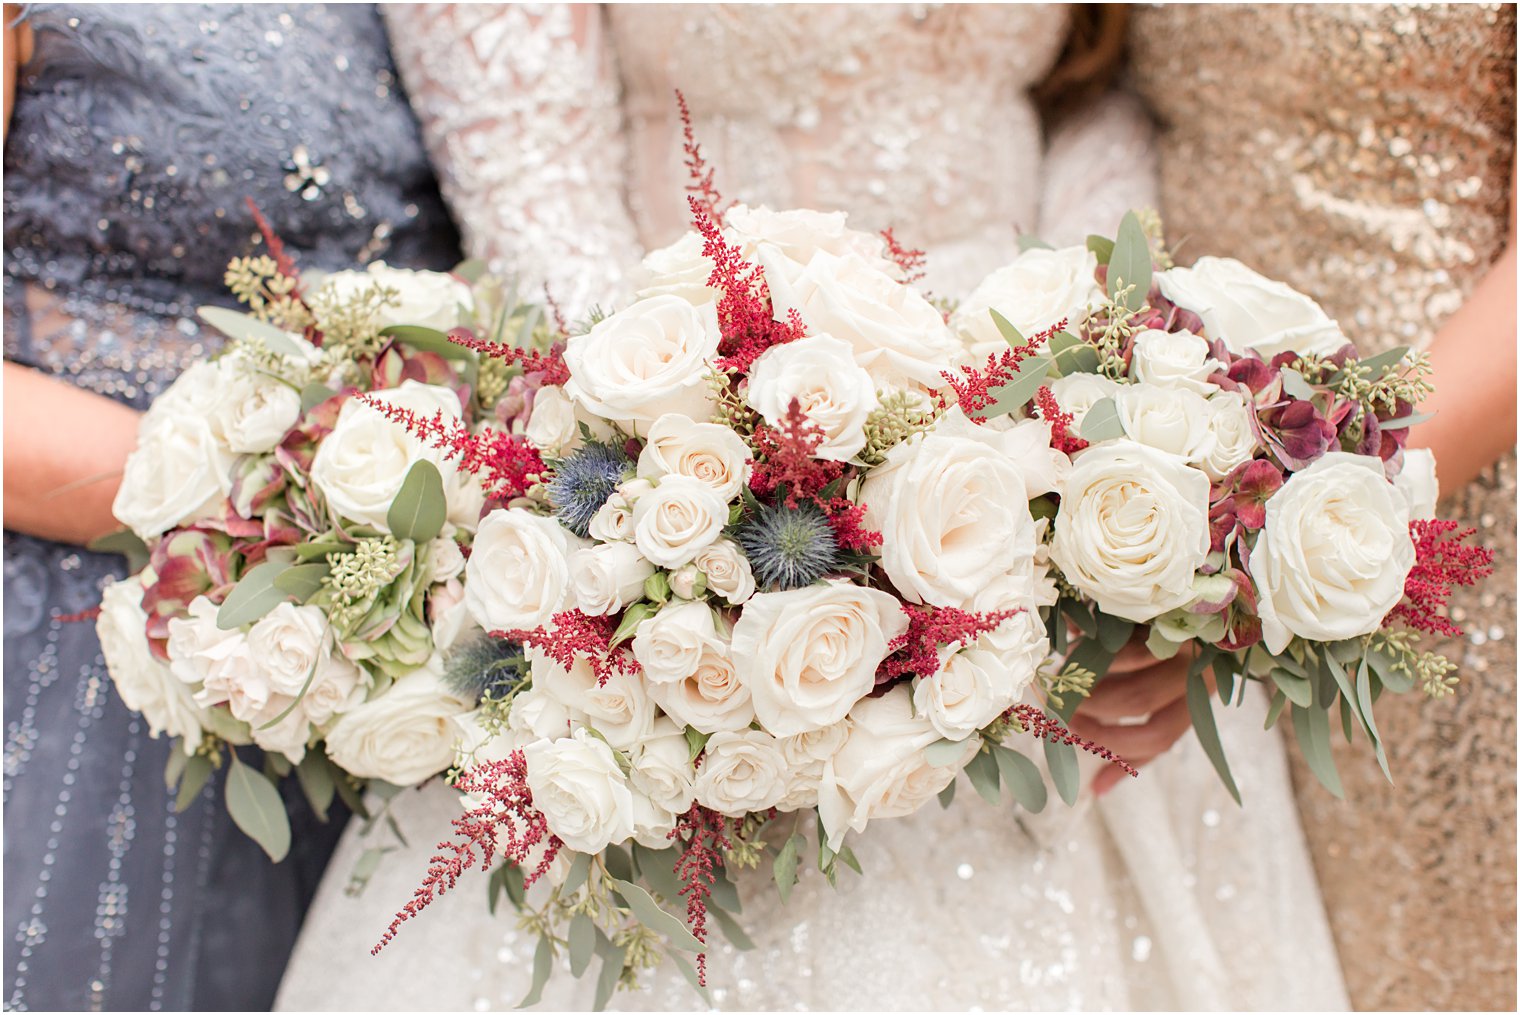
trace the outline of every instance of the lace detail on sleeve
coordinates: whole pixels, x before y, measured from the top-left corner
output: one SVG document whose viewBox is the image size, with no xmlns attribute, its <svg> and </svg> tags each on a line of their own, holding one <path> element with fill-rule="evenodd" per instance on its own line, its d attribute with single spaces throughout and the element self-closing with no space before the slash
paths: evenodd
<svg viewBox="0 0 1520 1015">
<path fill-rule="evenodd" d="M 494 270 L 516 278 L 527 296 L 544 287 L 572 316 L 584 313 L 594 304 L 610 305 L 628 294 L 627 273 L 641 255 L 625 199 L 623 180 L 626 158 L 618 80 L 598 7 L 578 5 L 426 5 L 390 5 L 386 14 L 395 56 L 468 254 L 486 259 Z"/>
<path fill-rule="evenodd" d="M 1153 124 L 1137 99 L 1126 93 L 1112 92 L 1063 121 L 1050 137 L 1040 207 L 1040 238 L 1056 246 L 1082 244 L 1089 233 L 1112 236 L 1127 209 L 1157 206 L 1158 173 Z"/>
</svg>

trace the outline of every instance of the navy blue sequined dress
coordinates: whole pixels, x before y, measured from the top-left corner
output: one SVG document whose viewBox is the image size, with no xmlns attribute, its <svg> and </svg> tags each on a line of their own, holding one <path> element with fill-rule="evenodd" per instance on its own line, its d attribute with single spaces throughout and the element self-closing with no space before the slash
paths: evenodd
<svg viewBox="0 0 1520 1015">
<path fill-rule="evenodd" d="M 227 260 L 251 250 L 256 232 L 244 198 L 255 200 L 303 267 L 336 268 L 376 258 L 404 266 L 447 268 L 457 259 L 457 237 L 440 200 L 376 10 L 368 5 L 32 5 L 24 14 L 34 34 L 34 58 L 21 69 L 4 155 L 4 356 L 140 408 L 218 341 L 195 321 L 197 305 L 229 302 L 220 279 Z M 4 1004 L 7 1009 L 266 1009 L 339 828 L 321 826 L 292 793 L 293 855 L 276 867 L 231 825 L 214 784 L 183 814 L 174 814 L 162 774 L 169 749 L 117 700 L 91 624 L 59 619 L 97 604 L 105 578 L 124 573 L 120 560 L 6 531 L 4 539 Z"/>
</svg>

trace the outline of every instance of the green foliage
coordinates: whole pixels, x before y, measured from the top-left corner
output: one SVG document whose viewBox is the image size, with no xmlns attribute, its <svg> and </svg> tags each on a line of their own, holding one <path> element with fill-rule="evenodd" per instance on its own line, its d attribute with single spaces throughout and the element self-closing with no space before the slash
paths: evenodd
<svg viewBox="0 0 1520 1015">
<path fill-rule="evenodd" d="M 297 280 L 280 272 L 276 260 L 268 255 L 234 258 L 228 265 L 224 275 L 224 282 L 237 300 L 247 306 L 253 317 L 287 331 L 302 331 L 311 321 L 311 315 L 295 294 Z"/>
<path fill-rule="evenodd" d="M 866 444 L 857 457 L 867 466 L 875 466 L 884 462 L 887 454 L 892 448 L 916 435 L 931 429 L 937 418 L 937 411 L 921 398 L 905 391 L 895 391 L 882 396 L 877 407 L 868 415 L 864 425 Z"/>
</svg>

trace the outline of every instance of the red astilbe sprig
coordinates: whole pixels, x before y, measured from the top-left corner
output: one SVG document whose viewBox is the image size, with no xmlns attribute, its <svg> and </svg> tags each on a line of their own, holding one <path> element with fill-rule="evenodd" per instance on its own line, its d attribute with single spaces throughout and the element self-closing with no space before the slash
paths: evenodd
<svg viewBox="0 0 1520 1015">
<path fill-rule="evenodd" d="M 488 869 L 499 850 L 505 860 L 524 867 L 526 888 L 543 876 L 557 856 L 563 842 L 549 830 L 545 816 L 533 806 L 532 793 L 526 781 L 527 765 L 523 752 L 517 749 L 504 759 L 478 764 L 460 773 L 455 784 L 463 793 L 483 798 L 482 804 L 453 819 L 454 837 L 439 843 L 420 888 L 399 912 L 370 953 L 377 954 L 395 938 L 401 925 L 417 915 L 437 897 L 454 888 L 464 872 L 479 864 L 482 870 Z M 531 870 L 526 866 L 539 846 L 543 848 Z"/>
<path fill-rule="evenodd" d="M 616 617 L 592 617 L 576 609 L 555 613 L 548 624 L 534 629 L 492 630 L 489 635 L 540 649 L 566 671 L 572 670 L 578 658 L 586 659 L 591 667 L 598 686 L 603 686 L 615 672 L 632 678 L 642 670 L 626 642 L 613 647 L 612 642 L 618 622 Z"/>
<path fill-rule="evenodd" d="M 927 258 L 925 250 L 905 247 L 896 239 L 892 227 L 882 230 L 880 234 L 886 245 L 888 257 L 896 263 L 903 274 L 905 283 L 912 284 L 918 282 L 924 277 Z"/>
<path fill-rule="evenodd" d="M 839 495 L 848 467 L 846 463 L 815 458 L 814 454 L 825 438 L 825 432 L 805 416 L 797 399 L 792 399 L 779 426 L 762 425 L 757 428 L 753 440 L 757 461 L 751 473 L 750 488 L 758 497 L 767 498 L 783 490 L 786 507 L 794 508 L 802 501 L 811 502 L 823 512 L 833 530 L 836 543 L 849 552 L 866 553 L 883 543 L 883 535 L 864 527 L 865 507 Z"/>
<path fill-rule="evenodd" d="M 725 833 L 725 818 L 720 814 L 694 803 L 688 811 L 679 818 L 670 838 L 684 844 L 674 872 L 684 886 L 680 893 L 687 903 L 687 922 L 695 938 L 705 944 L 707 939 L 707 914 L 712 885 L 716 882 L 723 852 L 732 846 Z M 697 974 L 699 984 L 706 986 L 705 971 L 706 951 L 697 955 Z"/>
<path fill-rule="evenodd" d="M 1455 520 L 1412 520 L 1409 530 L 1415 547 L 1416 562 L 1406 580 L 1404 598 L 1384 620 L 1383 626 L 1388 627 L 1401 623 L 1416 630 L 1448 637 L 1460 637 L 1463 632 L 1444 612 L 1455 587 L 1471 586 L 1493 574 L 1493 550 L 1464 542 L 1477 533 L 1473 527 L 1461 528 Z"/>
<path fill-rule="evenodd" d="M 1040 418 L 1048 422 L 1051 428 L 1051 447 L 1066 454 L 1072 454 L 1088 447 L 1089 443 L 1076 435 L 1071 429 L 1074 419 L 1073 414 L 1062 410 L 1050 388 L 1042 385 L 1038 390 L 1035 400 Z"/>
<path fill-rule="evenodd" d="M 391 404 L 367 392 L 356 397 L 391 421 L 405 426 L 410 434 L 444 452 L 445 459 L 456 461 L 459 468 L 482 479 L 487 496 L 493 500 L 508 501 L 525 495 L 531 487 L 548 477 L 550 471 L 544 464 L 537 450 L 524 436 L 509 434 L 489 427 L 477 435 L 462 421 L 439 410 L 430 417 L 422 417 L 408 409 Z"/>
<path fill-rule="evenodd" d="M 690 180 L 686 187 L 692 201 L 700 205 L 715 222 L 722 223 L 721 197 L 715 186 L 714 180 L 715 172 L 707 163 L 695 138 L 689 107 L 682 91 L 677 89 L 675 93 L 683 130 L 683 149 Z"/>
<path fill-rule="evenodd" d="M 1004 717 L 1014 719 L 1029 733 L 1039 739 L 1055 743 L 1069 744 L 1119 767 L 1130 776 L 1137 777 L 1139 773 L 1135 767 L 1108 749 L 1071 731 L 1057 720 L 1047 715 L 1040 709 L 1032 705 L 1021 703 L 1014 706 L 1004 713 Z"/>
<path fill-rule="evenodd" d="M 955 608 L 903 603 L 901 609 L 908 619 L 908 628 L 889 643 L 887 656 L 877 668 L 875 682 L 878 687 L 910 674 L 929 678 L 940 669 L 939 650 L 941 646 L 953 644 L 969 646 L 981 635 L 990 632 L 1021 611 L 1016 609 L 976 612 Z"/>
<path fill-rule="evenodd" d="M 296 284 L 292 294 L 298 300 L 302 301 L 300 274 L 293 259 L 286 250 L 282 241 L 251 197 L 245 197 L 245 203 L 268 249 L 269 254 L 275 261 L 280 274 L 292 279 Z"/>
<path fill-rule="evenodd" d="M 571 377 L 563 356 L 563 346 L 556 344 L 546 352 L 520 348 L 477 337 L 470 329 L 461 327 L 450 331 L 447 336 L 450 342 L 473 351 L 483 356 L 504 361 L 509 364 L 520 366 L 525 375 L 541 375 L 541 383 L 546 386 L 564 385 Z"/>
<path fill-rule="evenodd" d="M 1018 374 L 1020 364 L 1032 356 L 1047 344 L 1051 336 L 1065 329 L 1068 320 L 1064 320 L 1028 338 L 1022 345 L 989 355 L 984 365 L 979 368 L 961 364 L 957 372 L 942 371 L 941 375 L 955 394 L 955 402 L 972 421 L 980 423 L 987 419 L 981 412 L 997 400 L 997 389 L 1011 382 Z M 941 410 L 952 404 L 942 392 L 938 399 Z"/>
<path fill-rule="evenodd" d="M 704 239 L 702 254 L 714 263 L 707 285 L 720 291 L 716 309 L 721 335 L 717 365 L 719 369 L 747 372 L 755 360 L 770 347 L 804 337 L 806 329 L 796 308 L 790 310 L 785 321 L 776 322 L 767 284 L 761 268 L 744 258 L 741 247 L 726 241 L 717 220 L 697 197 L 688 197 L 694 227 Z"/>
<path fill-rule="evenodd" d="M 546 281 L 543 285 L 543 292 L 545 303 L 548 308 L 555 323 L 557 333 L 564 338 L 569 338 L 569 329 L 567 320 L 560 306 L 554 298 Z"/>
</svg>

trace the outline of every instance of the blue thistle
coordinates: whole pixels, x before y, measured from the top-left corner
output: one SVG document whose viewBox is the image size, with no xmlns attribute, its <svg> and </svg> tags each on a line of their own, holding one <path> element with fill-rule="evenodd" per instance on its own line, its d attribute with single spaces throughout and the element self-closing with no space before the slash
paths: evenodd
<svg viewBox="0 0 1520 1015">
<path fill-rule="evenodd" d="M 823 511 L 811 502 L 800 502 L 796 508 L 788 508 L 783 505 L 761 506 L 741 526 L 736 537 L 747 556 L 756 579 L 764 588 L 795 589 L 809 585 L 840 565 L 838 547 L 832 527 Z"/>
<path fill-rule="evenodd" d="M 453 649 L 446 660 L 444 676 L 446 685 L 459 696 L 477 701 L 487 697 L 500 700 L 525 679 L 529 670 L 523 646 L 513 641 L 489 637 L 476 637 Z"/>
<path fill-rule="evenodd" d="M 633 464 L 622 447 L 600 442 L 589 442 L 558 463 L 554 477 L 548 485 L 548 493 L 556 515 L 563 525 L 582 538 L 589 538 L 589 525 L 594 515 L 607 501 Z"/>
</svg>

